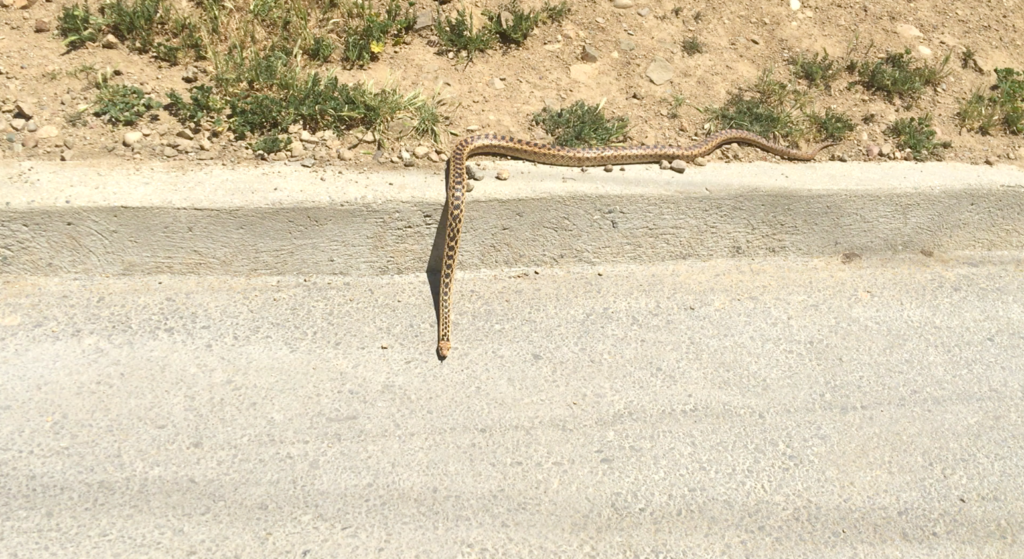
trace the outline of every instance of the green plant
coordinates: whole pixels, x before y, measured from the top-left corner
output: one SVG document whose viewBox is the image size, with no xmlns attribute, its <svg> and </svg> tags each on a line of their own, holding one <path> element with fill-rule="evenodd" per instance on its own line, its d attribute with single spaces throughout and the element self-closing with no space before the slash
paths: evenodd
<svg viewBox="0 0 1024 559">
<path fill-rule="evenodd" d="M 960 54 L 961 67 L 964 69 L 970 69 L 982 75 L 984 72 L 976 58 L 976 55 L 970 47 L 965 47 L 963 51 Z"/>
<path fill-rule="evenodd" d="M 512 45 L 521 45 L 539 24 L 560 21 L 569 13 L 569 6 L 565 1 L 553 6 L 546 2 L 540 11 L 527 11 L 522 8 L 518 0 L 511 0 L 499 7 L 497 12 L 484 12 L 484 16 L 488 18 L 494 34 L 501 43 Z"/>
<path fill-rule="evenodd" d="M 949 52 L 940 62 L 933 65 L 918 63 L 912 58 L 910 49 L 906 49 L 902 52 L 889 53 L 881 60 L 875 62 L 863 61 L 855 64 L 859 83 L 868 90 L 881 94 L 890 100 L 897 97 L 906 101 L 915 101 L 920 95 L 924 88 L 937 86 L 948 73 L 947 65 L 951 56 Z"/>
<path fill-rule="evenodd" d="M 704 52 L 704 44 L 695 36 L 690 36 L 683 40 L 681 44 L 684 53 L 689 56 L 693 56 Z"/>
<path fill-rule="evenodd" d="M 262 152 L 266 154 L 273 154 L 282 151 L 290 146 L 293 141 L 291 137 L 287 136 L 269 135 L 271 136 L 265 136 L 254 142 L 249 147 L 254 152 Z"/>
<path fill-rule="evenodd" d="M 92 13 L 88 4 L 80 5 L 76 3 L 70 6 L 63 6 L 57 18 L 57 30 L 60 36 L 64 38 L 63 45 L 71 50 L 75 50 L 84 47 L 86 43 L 96 41 L 104 23 L 101 17 Z"/>
<path fill-rule="evenodd" d="M 155 43 L 156 28 L 163 23 L 168 9 L 163 4 L 163 0 L 135 0 L 130 4 L 122 0 L 113 0 L 102 4 L 101 11 L 105 19 L 107 30 L 124 43 L 131 50 L 142 53 L 147 53 L 153 50 Z"/>
<path fill-rule="evenodd" d="M 896 139 L 897 147 L 902 150 L 911 150 L 915 160 L 921 161 L 938 155 L 940 148 L 951 148 L 951 142 L 947 141 L 935 142 L 936 132 L 932 126 L 932 116 L 926 115 L 919 117 L 913 117 L 898 119 L 885 129 L 885 134 Z"/>
<path fill-rule="evenodd" d="M 139 88 L 135 86 L 119 85 L 107 85 L 101 87 L 96 99 L 96 107 L 93 114 L 115 125 L 133 125 L 151 110 L 159 109 L 162 104 L 148 96 Z"/>
<path fill-rule="evenodd" d="M 187 103 L 178 93 L 172 90 L 167 95 L 170 102 L 165 106 L 166 110 L 181 122 L 192 125 L 198 125 L 205 120 L 214 119 L 214 126 L 220 126 L 220 120 L 218 116 L 224 109 L 224 103 L 218 96 L 214 95 L 212 86 L 206 85 L 200 85 L 189 88 L 189 95 L 190 99 Z"/>
<path fill-rule="evenodd" d="M 669 117 L 674 119 L 679 117 L 679 113 L 678 111 L 686 102 L 686 98 L 682 95 L 676 94 L 672 95 L 671 107 L 668 114 Z"/>
<path fill-rule="evenodd" d="M 714 129 L 724 129 L 735 128 L 749 131 L 767 138 L 795 139 L 803 134 L 802 113 L 807 104 L 806 95 L 791 85 L 773 78 L 771 69 L 761 74 L 752 89 L 735 91 L 721 107 L 710 107 L 703 109 Z"/>
<path fill-rule="evenodd" d="M 367 1 L 354 3 L 347 14 L 347 22 L 344 34 L 342 56 L 351 66 L 364 66 L 376 58 L 389 43 L 395 44 L 411 29 L 416 20 L 411 8 L 416 4 L 399 0 L 388 0 L 383 12 L 374 10 L 371 3 Z"/>
<path fill-rule="evenodd" d="M 317 62 L 327 62 L 335 50 L 335 46 L 333 42 L 330 38 L 323 36 L 315 36 L 305 50 L 305 54 Z"/>
<path fill-rule="evenodd" d="M 1024 73 L 1011 68 L 999 68 L 995 70 L 996 82 L 991 88 L 992 93 L 987 96 L 977 92 L 965 100 L 961 101 L 957 115 L 962 127 L 975 130 L 983 134 L 989 134 L 1000 124 L 1011 134 L 1024 134 Z"/>
<path fill-rule="evenodd" d="M 790 61 L 793 68 L 793 73 L 796 78 L 804 80 L 812 86 L 830 87 L 832 83 L 843 71 L 842 67 L 836 60 L 831 58 L 826 50 L 821 54 L 815 53 L 811 56 L 799 55 Z"/>
<path fill-rule="evenodd" d="M 852 119 L 848 116 L 831 108 L 827 108 L 824 114 L 813 112 L 808 112 L 807 116 L 817 136 L 827 141 L 834 142 L 839 142 L 846 138 L 854 129 L 854 125 Z"/>
<path fill-rule="evenodd" d="M 450 17 L 446 15 L 439 15 L 435 24 L 435 30 L 440 46 L 440 53 L 465 53 L 467 61 L 471 61 L 475 53 L 485 51 L 494 47 L 498 40 L 491 25 L 484 25 L 474 31 L 473 14 L 461 8 L 456 11 L 455 17 Z"/>
<path fill-rule="evenodd" d="M 621 141 L 625 138 L 629 123 L 628 117 L 606 117 L 603 110 L 603 104 L 590 105 L 582 101 L 577 101 L 568 107 L 556 110 L 546 107 L 533 115 L 533 123 L 542 127 L 549 135 L 553 136 L 555 145 L 571 147 L 590 146 L 601 146 Z"/>
</svg>

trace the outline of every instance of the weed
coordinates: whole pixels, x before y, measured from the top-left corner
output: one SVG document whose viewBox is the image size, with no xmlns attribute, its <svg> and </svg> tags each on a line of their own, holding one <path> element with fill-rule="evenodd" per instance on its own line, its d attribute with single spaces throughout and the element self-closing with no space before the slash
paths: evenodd
<svg viewBox="0 0 1024 559">
<path fill-rule="evenodd" d="M 129 50 L 144 53 L 152 51 L 155 45 L 155 37 L 156 27 L 162 23 L 168 9 L 163 4 L 163 0 L 135 0 L 130 5 L 123 0 L 114 0 L 101 5 L 101 11 L 105 19 L 107 30 L 124 43 Z"/>
<path fill-rule="evenodd" d="M 404 3 L 400 0 L 389 0 L 382 13 L 374 10 L 370 1 L 356 2 L 347 14 L 347 22 L 342 53 L 344 59 L 352 66 L 366 66 L 380 54 L 388 44 L 400 40 L 416 21 L 412 11 L 413 2 Z"/>
<path fill-rule="evenodd" d="M 763 72 L 752 89 L 748 91 L 740 90 L 732 94 L 722 107 L 709 107 L 702 111 L 709 115 L 709 119 L 715 129 L 724 129 L 735 128 L 749 131 L 767 138 L 774 138 L 792 140 L 803 134 L 803 128 L 800 121 L 806 102 L 805 94 L 786 83 L 773 78 L 771 69 Z"/>
<path fill-rule="evenodd" d="M 949 53 L 939 62 L 934 65 L 919 64 L 914 61 L 909 48 L 901 52 L 889 53 L 883 59 L 873 63 L 866 61 L 855 63 L 860 85 L 869 90 L 883 95 L 890 100 L 897 97 L 905 101 L 915 101 L 920 95 L 924 87 L 936 87 L 948 73 L 947 67 L 951 54 Z"/>
<path fill-rule="evenodd" d="M 489 21 L 495 35 L 500 42 L 509 45 L 521 45 L 540 23 L 555 22 L 563 20 L 570 10 L 568 4 L 564 1 L 554 7 L 547 2 L 540 11 L 525 11 L 520 5 L 518 0 L 513 0 L 500 6 L 497 12 L 483 12 Z"/>
<path fill-rule="evenodd" d="M 96 99 L 96 107 L 93 114 L 115 125 L 132 125 L 142 118 L 148 111 L 160 108 L 162 104 L 148 96 L 139 88 L 135 86 L 117 85 L 104 85 L 100 90 Z"/>
<path fill-rule="evenodd" d="M 679 113 L 678 110 L 686 103 L 686 99 L 683 95 L 673 94 L 671 103 L 671 107 L 668 114 L 669 117 L 674 119 L 679 117 Z"/>
<path fill-rule="evenodd" d="M 919 117 L 913 117 L 898 119 L 885 129 L 885 134 L 896 139 L 898 148 L 902 150 L 911 150 L 915 159 L 920 161 L 939 155 L 939 148 L 951 148 L 951 142 L 947 141 L 939 142 L 935 141 L 936 132 L 932 126 L 932 116 L 926 115 Z"/>
<path fill-rule="evenodd" d="M 684 52 L 689 56 L 693 56 L 704 52 L 704 44 L 695 36 L 690 36 L 682 41 L 681 45 Z"/>
<path fill-rule="evenodd" d="M 842 73 L 843 69 L 840 63 L 830 57 L 826 49 L 823 54 L 815 53 L 809 57 L 802 54 L 791 60 L 795 77 L 803 80 L 812 86 L 831 87 L 832 82 Z"/>
<path fill-rule="evenodd" d="M 457 10 L 454 19 L 446 15 L 439 16 L 435 24 L 435 29 L 441 48 L 440 53 L 459 53 L 464 52 L 470 61 L 475 53 L 485 51 L 494 47 L 498 39 L 490 25 L 485 25 L 474 31 L 473 26 L 472 14 L 463 8 Z"/>
<path fill-rule="evenodd" d="M 212 86 L 200 85 L 189 88 L 190 101 L 186 102 L 177 92 L 173 91 L 168 92 L 167 96 L 170 101 L 166 106 L 166 110 L 180 121 L 194 126 L 206 121 L 213 119 L 214 126 L 221 126 L 219 115 L 224 109 L 224 103 L 218 96 L 214 95 Z"/>
<path fill-rule="evenodd" d="M 88 121 L 86 117 L 87 109 L 70 112 L 64 114 L 64 120 L 69 126 L 77 128 L 88 126 Z"/>
<path fill-rule="evenodd" d="M 852 119 L 848 116 L 831 108 L 827 108 L 824 114 L 813 112 L 808 112 L 807 116 L 818 137 L 831 142 L 839 142 L 846 138 L 854 129 L 854 125 Z"/>
<path fill-rule="evenodd" d="M 680 6 L 676 6 L 672 8 L 671 12 L 673 16 L 679 18 L 685 10 Z"/>
<path fill-rule="evenodd" d="M 590 105 L 582 101 L 577 101 L 568 107 L 556 110 L 546 107 L 533 115 L 533 123 L 540 126 L 550 135 L 554 137 L 554 144 L 569 147 L 592 146 L 601 146 L 624 140 L 629 124 L 628 117 L 606 117 L 603 111 L 603 104 Z"/>
<path fill-rule="evenodd" d="M 995 70 L 996 82 L 991 88 L 992 93 L 987 96 L 977 92 L 965 100 L 961 101 L 957 115 L 961 126 L 988 135 L 1000 124 L 1011 134 L 1024 134 L 1024 73 L 1011 68 L 999 68 Z"/>
<path fill-rule="evenodd" d="M 262 152 L 269 155 L 282 151 L 290 146 L 293 140 L 288 136 L 268 135 L 270 136 L 265 136 L 250 144 L 250 148 L 254 152 Z"/>
<path fill-rule="evenodd" d="M 80 5 L 76 3 L 70 6 L 64 5 L 57 19 L 57 29 L 60 36 L 64 38 L 63 45 L 71 50 L 75 50 L 84 47 L 87 42 L 97 42 L 99 31 L 102 27 L 102 18 L 92 13 L 88 4 Z"/>
<path fill-rule="evenodd" d="M 964 69 L 970 69 L 982 75 L 984 72 L 976 58 L 976 55 L 970 47 L 965 47 L 963 51 L 960 54 L 961 67 Z"/>
<path fill-rule="evenodd" d="M 335 49 L 335 45 L 331 39 L 325 36 L 316 36 L 309 45 L 305 48 L 305 54 L 315 61 L 323 63 L 328 61 Z"/>
</svg>

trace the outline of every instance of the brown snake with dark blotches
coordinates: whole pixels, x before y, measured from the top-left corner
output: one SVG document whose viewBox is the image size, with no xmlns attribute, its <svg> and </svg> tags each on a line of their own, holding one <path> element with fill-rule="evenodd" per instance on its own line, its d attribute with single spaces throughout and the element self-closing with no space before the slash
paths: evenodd
<svg viewBox="0 0 1024 559">
<path fill-rule="evenodd" d="M 685 147 L 657 145 L 643 146 L 578 148 L 558 147 L 491 134 L 478 135 L 465 138 L 456 144 L 448 161 L 447 180 L 447 216 L 445 244 L 440 279 L 437 354 L 443 360 L 451 350 L 451 309 L 452 287 L 463 219 L 467 178 L 466 163 L 469 157 L 482 154 L 503 155 L 549 165 L 586 167 L 613 164 L 628 164 L 680 160 L 691 162 L 696 158 L 706 156 L 725 144 L 744 143 L 786 159 L 812 161 L 820 150 L 836 143 L 822 144 L 807 152 L 796 151 L 774 143 L 760 136 L 746 131 L 730 129 L 714 133 L 701 142 Z"/>
</svg>

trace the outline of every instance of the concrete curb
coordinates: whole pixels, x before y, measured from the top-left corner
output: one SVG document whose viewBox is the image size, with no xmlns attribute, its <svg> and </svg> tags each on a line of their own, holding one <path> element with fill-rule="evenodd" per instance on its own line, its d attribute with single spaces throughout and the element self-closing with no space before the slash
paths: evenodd
<svg viewBox="0 0 1024 559">
<path fill-rule="evenodd" d="M 1014 167 L 981 167 L 948 163 L 919 164 L 909 163 L 716 164 L 690 168 L 683 176 L 644 165 L 606 173 L 599 169 L 557 168 L 516 161 L 484 163 L 491 169 L 469 196 L 459 267 L 463 270 L 775 255 L 824 256 L 845 252 L 890 253 L 917 251 L 995 251 L 1024 249 L 1024 171 Z M 90 164 L 0 163 L 0 273 L 38 275 L 73 274 L 201 274 L 256 275 L 319 274 L 368 275 L 418 273 L 435 266 L 441 250 L 440 226 L 444 199 L 442 170 L 405 169 L 364 172 L 279 166 L 229 170 L 222 167 L 128 167 L 113 169 Z M 512 171 L 508 182 L 494 180 L 494 167 Z"/>
</svg>

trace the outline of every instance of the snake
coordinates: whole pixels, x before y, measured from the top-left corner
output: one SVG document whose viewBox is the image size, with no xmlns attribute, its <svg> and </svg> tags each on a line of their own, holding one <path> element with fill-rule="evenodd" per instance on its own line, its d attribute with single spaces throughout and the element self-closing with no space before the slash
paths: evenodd
<svg viewBox="0 0 1024 559">
<path fill-rule="evenodd" d="M 438 308 L 438 332 L 437 355 L 442 360 L 446 359 L 451 349 L 452 291 L 456 263 L 465 211 L 467 177 L 466 164 L 470 157 L 478 155 L 501 155 L 548 165 L 580 167 L 645 163 L 678 160 L 690 162 L 710 154 L 723 145 L 735 143 L 746 144 L 786 159 L 805 161 L 812 161 L 821 150 L 838 143 L 826 142 L 806 151 L 798 151 L 783 146 L 748 131 L 728 129 L 713 133 L 700 142 L 687 146 L 649 145 L 571 148 L 512 138 L 504 135 L 484 134 L 469 136 L 455 143 L 448 161 L 447 172 L 445 242 L 440 277 Z"/>
</svg>

